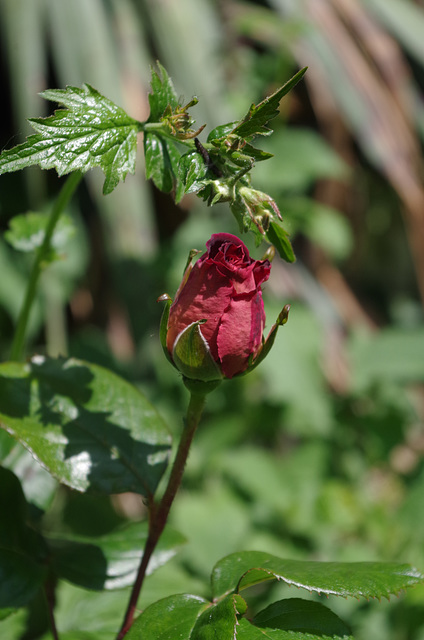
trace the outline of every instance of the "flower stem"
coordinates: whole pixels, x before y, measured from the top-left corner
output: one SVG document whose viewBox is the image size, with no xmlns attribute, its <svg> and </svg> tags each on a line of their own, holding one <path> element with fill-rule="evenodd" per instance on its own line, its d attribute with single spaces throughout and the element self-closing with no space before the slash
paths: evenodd
<svg viewBox="0 0 424 640">
<path fill-rule="evenodd" d="M 35 297 L 39 278 L 43 267 L 43 263 L 49 252 L 52 238 L 56 225 L 63 211 L 67 205 L 82 177 L 82 173 L 78 171 L 70 174 L 62 188 L 53 206 L 45 232 L 43 242 L 37 251 L 25 294 L 12 344 L 10 358 L 13 361 L 18 361 L 22 358 L 24 349 L 28 323 L 31 310 Z"/>
<path fill-rule="evenodd" d="M 148 564 L 166 524 L 171 506 L 181 483 L 184 470 L 191 444 L 197 427 L 199 423 L 205 402 L 205 395 L 192 393 L 190 399 L 185 423 L 167 486 L 160 501 L 157 505 L 152 501 L 149 507 L 150 520 L 149 525 L 149 533 L 145 545 L 143 554 L 136 579 L 133 586 L 129 602 L 121 629 L 116 640 L 122 640 L 132 625 L 140 592 L 146 575 Z"/>
</svg>

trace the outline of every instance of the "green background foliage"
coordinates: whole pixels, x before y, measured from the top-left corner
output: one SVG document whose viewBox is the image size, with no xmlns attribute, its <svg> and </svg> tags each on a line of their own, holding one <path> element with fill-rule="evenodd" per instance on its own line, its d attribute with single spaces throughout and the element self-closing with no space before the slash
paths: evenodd
<svg viewBox="0 0 424 640">
<path fill-rule="evenodd" d="M 286 302 L 292 305 L 289 322 L 282 328 L 266 361 L 248 376 L 223 384 L 211 395 L 189 459 L 183 489 L 176 502 L 154 571 L 147 579 L 140 607 L 177 593 L 197 594 L 192 611 L 203 611 L 210 596 L 210 575 L 215 564 L 227 554 L 254 549 L 292 560 L 408 562 L 424 570 L 423 287 L 424 267 L 422 168 L 423 106 L 417 98 L 422 92 L 424 10 L 412 0 L 356 0 L 352 3 L 299 1 L 127 0 L 5 0 L 0 4 L 3 102 L 0 148 L 22 143 L 31 130 L 25 118 L 51 115 L 50 104 L 37 95 L 51 87 L 91 85 L 138 121 L 147 120 L 150 65 L 159 57 L 186 103 L 196 94 L 200 103 L 191 109 L 198 126 L 207 123 L 205 135 L 224 122 L 234 122 L 307 64 L 307 79 L 283 99 L 273 135 L 260 146 L 275 157 L 254 167 L 254 184 L 277 200 L 298 259 L 290 266 L 276 258 L 264 295 L 269 328 Z M 188 397 L 176 373 L 163 356 L 159 341 L 160 306 L 154 300 L 165 291 L 175 293 L 190 249 L 201 249 L 212 232 L 239 233 L 225 203 L 209 208 L 191 193 L 177 205 L 143 177 L 144 153 L 137 152 L 135 173 L 104 197 L 101 171 L 90 171 L 68 209 L 74 228 L 55 243 L 54 261 L 43 274 L 31 320 L 28 353 L 69 356 L 110 369 L 140 389 L 177 438 Z M 28 582 L 19 586 L 26 607 L 0 621 L 1 636 L 12 640 L 51 639 L 38 587 L 45 578 L 45 547 L 34 531 L 41 528 L 55 549 L 54 563 L 63 579 L 57 589 L 57 620 L 62 640 L 113 638 L 128 599 L 127 585 L 136 563 L 133 552 L 145 510 L 141 497 L 117 491 L 112 497 L 77 493 L 55 482 L 24 448 L 1 430 L 2 491 L 15 499 L 2 508 L 2 551 L 15 575 L 24 561 Z M 259 626 L 282 611 L 266 609 L 274 602 L 289 602 L 318 617 L 323 601 L 335 614 L 332 636 L 343 637 L 341 618 L 349 623 L 358 640 L 424 640 L 424 590 L 421 585 L 388 602 L 323 597 L 298 591 L 279 580 L 242 592 Z M 9 235 L 0 240 L 0 357 L 6 362 L 33 255 L 17 251 L 16 244 L 34 242 L 27 212 L 46 214 L 61 184 L 54 173 L 34 168 L 1 177 L 0 228 Z M 103 554 L 92 559 L 97 572 L 68 581 L 73 557 L 94 558 L 90 539 Z M 73 401 L 49 391 L 51 410 L 72 412 Z M 111 579 L 111 572 L 123 589 L 99 593 L 93 590 Z M 24 394 L 36 414 L 37 393 L 24 386 Z M 243 235 L 255 258 L 266 249 Z M 254 638 L 246 620 L 239 637 Z M 384 38 L 382 53 L 372 47 L 376 37 Z M 154 624 L 156 614 L 152 608 L 142 624 Z M 21 366 L 11 375 L 22 380 L 27 374 Z M 232 597 L 221 606 L 242 606 Z"/>
</svg>

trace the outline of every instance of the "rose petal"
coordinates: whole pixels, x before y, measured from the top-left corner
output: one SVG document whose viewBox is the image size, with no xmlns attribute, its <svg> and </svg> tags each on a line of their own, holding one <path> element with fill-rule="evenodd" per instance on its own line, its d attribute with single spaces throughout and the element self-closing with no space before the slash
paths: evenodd
<svg viewBox="0 0 424 640">
<path fill-rule="evenodd" d="M 237 246 L 241 247 L 246 255 L 249 256 L 248 249 L 244 244 L 238 237 L 228 233 L 221 233 L 217 234 L 213 234 L 206 244 L 208 251 L 208 257 L 214 258 L 217 252 L 220 248 L 223 243 L 228 243 Z"/>
<path fill-rule="evenodd" d="M 182 289 L 170 308 L 168 324 L 167 344 L 168 350 L 172 353 L 174 342 L 179 333 L 188 325 L 199 320 L 208 319 L 202 327 L 203 336 L 209 345 L 213 358 L 218 359 L 216 343 L 216 335 L 219 322 L 224 311 L 227 307 L 231 296 L 234 291 L 230 281 L 208 265 L 206 261 L 199 260 L 194 266 L 185 285 Z"/>
<path fill-rule="evenodd" d="M 247 368 L 250 355 L 255 356 L 262 342 L 262 337 L 265 320 L 265 316 L 261 291 L 257 291 L 253 296 L 238 296 L 231 300 L 230 305 L 225 311 L 218 329 L 217 341 L 218 355 L 221 362 L 222 371 L 225 377 L 230 378 L 237 374 L 242 372 Z"/>
</svg>

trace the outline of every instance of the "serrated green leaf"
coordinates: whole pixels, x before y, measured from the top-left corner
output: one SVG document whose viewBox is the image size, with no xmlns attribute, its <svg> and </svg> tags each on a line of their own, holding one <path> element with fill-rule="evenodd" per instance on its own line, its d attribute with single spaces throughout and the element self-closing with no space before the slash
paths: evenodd
<svg viewBox="0 0 424 640">
<path fill-rule="evenodd" d="M 144 545 L 148 534 L 148 522 L 132 523 L 99 538 L 78 536 L 71 536 L 49 539 L 51 550 L 51 567 L 59 577 L 86 589 L 99 590 L 112 590 L 131 586 L 134 582 L 143 552 Z M 173 557 L 177 552 L 180 546 L 186 542 L 185 537 L 167 526 L 162 535 L 150 561 L 147 573 L 148 576 Z"/>
<path fill-rule="evenodd" d="M 215 599 L 235 591 L 239 591 L 258 583 L 273 579 L 282 580 L 288 584 L 319 593 L 358 597 L 375 598 L 387 597 L 396 594 L 407 587 L 424 582 L 424 576 L 408 564 L 368 562 L 351 563 L 321 562 L 286 560 L 261 552 L 242 552 L 229 555 L 216 564 L 212 573 L 212 592 Z"/>
<path fill-rule="evenodd" d="M 175 91 L 172 81 L 164 67 L 158 62 L 157 63 L 159 74 L 152 68 L 151 86 L 152 92 L 149 94 L 150 114 L 147 122 L 159 122 L 168 104 L 173 110 L 178 106 L 179 102 L 178 97 Z"/>
<path fill-rule="evenodd" d="M 192 631 L 198 619 L 204 611 L 208 609 L 212 604 L 207 601 L 197 596 L 186 594 L 177 594 L 163 599 L 151 605 L 137 618 L 126 636 L 126 640 L 143 640 L 148 638 L 150 640 L 164 640 L 169 639 L 190 640 Z"/>
<path fill-rule="evenodd" d="M 286 83 L 271 95 L 267 97 L 258 105 L 252 104 L 247 114 L 233 130 L 232 133 L 244 139 L 248 139 L 258 135 L 269 135 L 272 131 L 266 127 L 267 123 L 278 115 L 278 107 L 281 99 L 301 80 L 307 69 L 306 67 L 302 69 Z"/>
<path fill-rule="evenodd" d="M 240 621 L 237 631 L 237 640 L 353 640 L 353 636 L 330 636 L 300 631 L 296 631 L 288 630 L 263 628 L 257 627 L 250 623 L 247 619 L 243 618 Z"/>
<path fill-rule="evenodd" d="M 128 173 L 135 173 L 136 140 L 139 129 L 139 123 L 127 115 L 125 111 L 103 96 L 87 83 L 82 88 L 68 87 L 64 90 L 49 90 L 40 94 L 45 98 L 59 103 L 68 108 L 57 110 L 53 115 L 46 118 L 33 118 L 29 120 L 37 133 L 29 136 L 25 142 L 11 149 L 3 151 L 0 157 L 0 174 L 21 169 L 36 164 L 43 169 L 55 168 L 59 176 L 78 170 L 84 172 L 95 167 L 100 167 L 106 175 L 102 193 L 108 194 L 116 187 L 120 180 L 124 180 Z"/>
<path fill-rule="evenodd" d="M 274 245 L 282 259 L 290 263 L 297 261 L 295 255 L 287 233 L 281 226 L 281 225 L 275 222 L 271 222 L 268 229 L 266 233 L 267 239 Z"/>
<path fill-rule="evenodd" d="M 338 638 L 345 640 L 353 640 L 349 627 L 332 611 L 320 603 L 296 598 L 292 598 L 275 602 L 255 615 L 252 624 L 267 632 L 273 630 L 294 631 L 311 634 L 318 638 L 332 640 Z"/>
<path fill-rule="evenodd" d="M 107 494 L 131 491 L 147 496 L 153 494 L 166 467 L 170 448 L 170 436 L 162 419 L 145 397 L 129 383 L 104 368 L 74 359 L 50 359 L 35 357 L 27 364 L 7 363 L 0 365 L 0 425 L 24 445 L 45 468 L 61 482 L 82 492 L 91 491 Z"/>
<path fill-rule="evenodd" d="M 49 220 L 49 214 L 29 212 L 25 214 L 16 216 L 9 222 L 9 229 L 4 234 L 5 238 L 11 246 L 20 251 L 27 252 L 33 251 L 41 246 L 43 242 L 45 234 L 45 230 Z M 62 214 L 55 228 L 51 241 L 52 248 L 57 251 L 60 251 L 75 232 L 75 228 L 71 218 L 65 214 Z"/>
</svg>

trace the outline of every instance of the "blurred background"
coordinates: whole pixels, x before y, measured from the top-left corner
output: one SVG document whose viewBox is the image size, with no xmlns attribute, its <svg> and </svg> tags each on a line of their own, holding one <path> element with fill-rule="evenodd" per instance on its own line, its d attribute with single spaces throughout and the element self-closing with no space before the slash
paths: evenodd
<svg viewBox="0 0 424 640">
<path fill-rule="evenodd" d="M 424 189 L 423 185 L 424 87 L 424 1 L 413 0 L 0 0 L 1 149 L 20 143 L 31 130 L 25 118 L 46 115 L 52 106 L 37 95 L 44 89 L 89 83 L 140 121 L 148 118 L 150 67 L 158 58 L 172 77 L 178 95 L 200 98 L 192 113 L 208 130 L 243 116 L 247 109 L 286 82 L 301 66 L 309 66 L 306 78 L 282 103 L 273 136 L 260 144 L 276 156 L 253 170 L 253 185 L 275 197 L 293 241 L 298 262 L 290 266 L 276 259 L 264 294 L 269 328 L 285 302 L 293 304 L 290 316 L 266 362 L 248 377 L 223 384 L 209 397 L 206 413 L 191 454 L 182 491 L 173 508 L 172 523 L 189 541 L 177 557 L 149 578 L 142 605 L 177 591 L 209 596 L 208 576 L 216 560 L 239 549 L 257 549 L 285 557 L 324 560 L 390 560 L 410 562 L 424 571 Z M 163 357 L 157 336 L 161 310 L 155 299 L 165 291 L 175 294 L 190 248 L 202 249 L 212 232 L 239 232 L 225 204 L 209 209 L 193 195 L 178 205 L 145 181 L 141 143 L 136 172 L 107 197 L 102 195 L 102 174 L 96 170 L 87 175 L 69 209 L 77 229 L 64 250 L 64 258 L 45 272 L 32 318 L 29 352 L 70 355 L 108 366 L 144 390 L 178 435 L 188 396 L 178 377 Z M 106 500 L 82 496 L 60 489 L 20 451 L 3 451 L 3 462 L 22 478 L 28 499 L 45 511 L 44 527 L 95 535 L 106 532 L 127 518 L 143 518 L 142 500 L 129 495 Z M 351 623 L 358 640 L 424 640 L 424 588 L 416 588 L 403 597 L 381 604 L 333 599 L 325 603 Z M 33 169 L 1 176 L 0 229 L 5 232 L 12 216 L 29 211 L 47 211 L 61 184 L 55 173 Z M 6 361 L 32 259 L 0 240 L 0 358 Z M 119 619 L 128 593 L 89 594 L 64 583 L 59 590 L 59 628 L 72 628 L 73 621 L 103 620 Z M 25 615 L 6 620 L 10 639 L 42 637 L 43 629 L 29 631 Z M 253 607 L 280 596 L 304 596 L 279 585 L 253 593 Z M 255 248 L 249 238 L 242 237 L 258 259 L 267 247 Z"/>
</svg>

